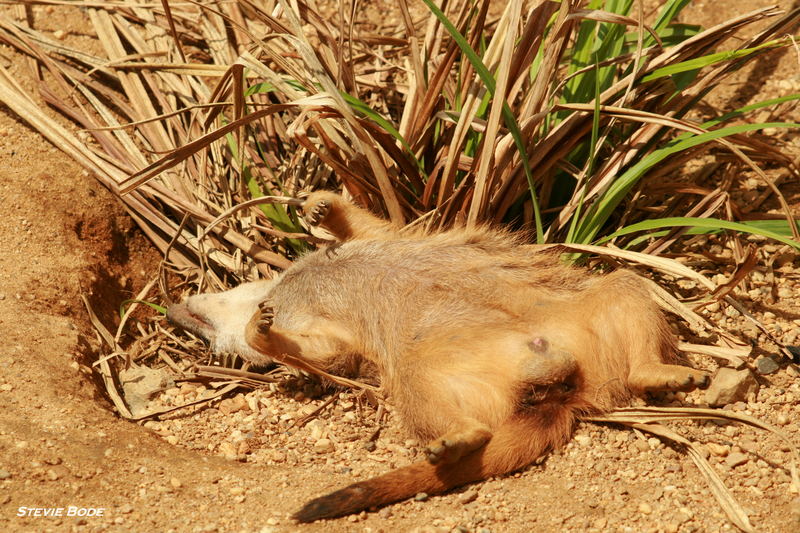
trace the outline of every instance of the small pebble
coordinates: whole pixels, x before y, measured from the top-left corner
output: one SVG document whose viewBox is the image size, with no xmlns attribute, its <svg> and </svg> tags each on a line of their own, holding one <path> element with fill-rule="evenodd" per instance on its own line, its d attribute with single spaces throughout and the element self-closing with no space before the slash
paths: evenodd
<svg viewBox="0 0 800 533">
<path fill-rule="evenodd" d="M 590 436 L 584 435 L 575 435 L 574 440 L 581 446 L 588 446 L 590 445 L 592 440 Z"/>
<path fill-rule="evenodd" d="M 237 452 L 236 454 L 236 449 L 233 444 L 227 441 L 223 441 L 219 446 L 219 455 L 220 455 L 228 459 L 232 459 L 236 458 Z"/>
<path fill-rule="evenodd" d="M 768 375 L 773 373 L 777 371 L 780 367 L 778 363 L 774 359 L 770 357 L 761 357 L 756 363 L 756 367 L 759 374 L 764 375 Z"/>
<path fill-rule="evenodd" d="M 316 453 L 328 453 L 334 451 L 335 447 L 331 440 L 326 438 L 323 438 L 316 441 L 313 448 Z"/>
<path fill-rule="evenodd" d="M 749 459 L 748 455 L 738 452 L 731 452 L 727 457 L 724 462 L 730 467 L 735 467 L 747 463 Z"/>
<path fill-rule="evenodd" d="M 730 451 L 730 447 L 726 445 L 722 445 L 714 442 L 710 442 L 705 444 L 711 454 L 720 457 L 724 457 L 728 455 Z"/>
<path fill-rule="evenodd" d="M 422 502 L 427 501 L 429 497 L 427 493 L 421 492 L 414 497 L 415 501 L 419 501 Z"/>
<path fill-rule="evenodd" d="M 226 415 L 243 410 L 249 409 L 247 402 L 242 395 L 238 395 L 233 398 L 228 398 L 223 400 L 219 403 L 218 408 L 222 414 Z"/>
<path fill-rule="evenodd" d="M 478 491 L 474 490 L 469 490 L 459 495 L 458 500 L 461 504 L 467 504 L 472 502 L 476 500 L 478 496 Z"/>
</svg>

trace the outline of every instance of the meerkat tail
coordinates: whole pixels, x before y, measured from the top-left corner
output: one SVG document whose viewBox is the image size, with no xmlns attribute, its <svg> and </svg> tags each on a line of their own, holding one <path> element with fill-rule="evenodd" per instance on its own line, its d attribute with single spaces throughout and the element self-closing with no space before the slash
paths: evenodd
<svg viewBox="0 0 800 533">
<path fill-rule="evenodd" d="M 498 428 L 485 446 L 454 463 L 433 465 L 426 461 L 416 463 L 368 480 L 356 483 L 322 497 L 311 500 L 304 507 L 294 514 L 293 518 L 301 522 L 310 522 L 321 519 L 337 517 L 403 500 L 422 492 L 430 495 L 441 493 L 464 484 L 515 471 L 528 465 L 551 450 L 564 444 L 572 433 L 575 417 L 573 410 L 568 406 L 551 404 L 538 406 L 537 411 L 514 417 Z"/>
</svg>

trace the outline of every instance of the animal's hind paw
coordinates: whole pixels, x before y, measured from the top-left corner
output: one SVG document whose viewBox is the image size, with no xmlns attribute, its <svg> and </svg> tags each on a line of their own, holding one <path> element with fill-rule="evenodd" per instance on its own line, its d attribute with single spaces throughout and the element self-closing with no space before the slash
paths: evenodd
<svg viewBox="0 0 800 533">
<path fill-rule="evenodd" d="M 685 368 L 685 374 L 680 376 L 676 375 L 673 380 L 669 381 L 669 388 L 678 391 L 690 391 L 696 388 L 705 389 L 710 385 L 710 377 L 708 373 L 690 368 Z"/>
<path fill-rule="evenodd" d="M 426 457 L 431 464 L 444 463 L 454 463 L 466 455 L 484 445 L 491 438 L 492 434 L 489 428 L 482 424 L 475 422 L 473 426 L 469 427 L 457 432 L 452 432 L 430 443 L 424 450 Z"/>
<path fill-rule="evenodd" d="M 666 364 L 647 364 L 633 367 L 628 378 L 628 385 L 632 390 L 642 392 L 679 391 L 690 391 L 696 388 L 705 389 L 710 383 L 709 373 L 686 366 Z"/>
<path fill-rule="evenodd" d="M 448 447 L 448 443 L 443 439 L 438 441 L 434 442 L 429 445 L 424 449 L 424 453 L 426 457 L 431 464 L 436 464 L 440 462 L 443 457 L 445 457 Z"/>
<path fill-rule="evenodd" d="M 328 214 L 332 204 L 327 200 L 320 200 L 307 210 L 306 219 L 310 225 L 315 226 L 319 225 Z"/>
<path fill-rule="evenodd" d="M 264 334 L 268 333 L 273 323 L 275 314 L 273 307 L 266 302 L 261 302 L 259 305 L 259 311 L 256 323 L 256 327 L 260 334 Z"/>
</svg>

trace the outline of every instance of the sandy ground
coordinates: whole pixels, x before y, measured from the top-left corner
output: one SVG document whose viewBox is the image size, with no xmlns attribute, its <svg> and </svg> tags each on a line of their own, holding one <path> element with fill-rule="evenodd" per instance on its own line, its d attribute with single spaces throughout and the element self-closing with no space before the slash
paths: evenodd
<svg viewBox="0 0 800 533">
<path fill-rule="evenodd" d="M 374 411 L 347 393 L 311 423 L 297 429 L 292 422 L 325 402 L 270 388 L 246 393 L 227 404 L 183 412 L 140 426 L 115 417 L 90 366 L 100 347 L 79 296 L 85 293 L 105 324 L 112 325 L 119 302 L 134 296 L 156 273 L 158 256 L 109 193 L 17 117 L 0 108 L 0 356 L 0 531 L 651 531 L 732 531 L 690 458 L 655 439 L 616 427 L 582 424 L 571 445 L 524 472 L 463 488 L 443 496 L 419 499 L 347 519 L 300 526 L 287 519 L 307 498 L 417 459 L 419 444 L 409 439 L 391 422 L 375 441 Z M 800 531 L 800 502 L 790 488 L 785 467 L 789 447 L 758 431 L 709 423 L 675 425 L 681 432 L 704 443 L 709 460 L 748 511 L 758 531 L 781 532 Z M 798 302 L 800 263 L 793 256 L 771 271 L 765 265 L 784 249 L 762 244 L 760 278 L 750 280 L 743 301 L 785 341 L 800 345 Z M 800 382 L 796 368 L 785 364 L 775 373 L 761 377 L 758 397 L 730 407 L 778 425 L 800 446 Z M 726 90 L 744 103 L 798 91 L 797 60 L 789 53 L 760 63 L 756 71 L 744 73 Z M 738 13 L 740 1 L 697 2 L 685 18 L 707 23 Z M 83 35 L 80 12 L 70 9 L 57 19 L 41 20 L 42 27 L 54 29 L 62 24 L 91 47 L 91 35 Z M 0 64 L 33 90 L 24 59 L 0 45 Z M 758 342 L 759 336 L 737 316 L 722 309 L 717 317 L 726 327 Z M 203 393 L 192 386 L 166 390 L 159 403 L 177 403 Z M 63 508 L 64 517 L 18 516 L 23 508 Z M 695 405 L 703 403 L 702 394 L 662 398 L 664 403 Z M 67 517 L 71 505 L 96 516 Z M 789 187 L 791 205 L 800 205 L 796 187 Z M 770 3 L 754 0 L 748 8 Z"/>
</svg>

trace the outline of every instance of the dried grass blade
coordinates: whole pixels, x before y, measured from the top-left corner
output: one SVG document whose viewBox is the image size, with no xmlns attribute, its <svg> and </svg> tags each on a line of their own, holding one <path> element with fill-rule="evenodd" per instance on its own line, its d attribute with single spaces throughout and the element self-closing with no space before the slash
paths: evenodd
<svg viewBox="0 0 800 533">
<path fill-rule="evenodd" d="M 716 290 L 712 294 L 713 298 L 720 299 L 727 295 L 743 281 L 751 272 L 755 267 L 758 261 L 757 248 L 752 244 L 747 247 L 745 258 L 737 264 L 735 272 L 727 282 L 718 286 Z"/>
<path fill-rule="evenodd" d="M 104 47 L 111 61 L 120 61 L 128 56 L 116 28 L 115 19 L 105 10 L 90 9 L 89 14 L 96 32 L 101 43 Z M 153 105 L 143 81 L 138 75 L 119 71 L 118 77 L 137 115 L 131 118 L 137 120 L 153 116 L 158 114 Z M 140 128 L 147 140 L 156 151 L 166 151 L 173 147 L 161 124 L 157 123 L 149 123 Z"/>
<path fill-rule="evenodd" d="M 635 27 L 639 27 L 639 21 L 635 18 L 601 10 L 593 10 L 577 9 L 570 13 L 567 20 L 579 19 L 594 20 L 600 22 L 604 22 L 617 24 Z M 644 25 L 644 29 L 655 39 L 660 47 L 664 46 L 658 34 L 650 26 Z"/>
<path fill-rule="evenodd" d="M 741 357 L 748 357 L 752 351 L 752 347 L 748 344 L 735 347 L 714 346 L 695 344 L 692 343 L 678 342 L 678 349 L 684 352 L 701 354 L 729 361 L 734 368 L 740 368 L 744 363 Z"/>
<path fill-rule="evenodd" d="M 186 63 L 186 57 L 178 34 L 169 3 L 169 0 L 162 0 L 162 4 L 164 11 L 173 39 L 174 44 L 181 58 L 182 62 Z"/>
<path fill-rule="evenodd" d="M 479 219 L 484 217 L 489 196 L 494 184 L 492 178 L 497 175 L 489 172 L 490 166 L 495 160 L 494 156 L 503 108 L 506 104 L 506 95 L 510 82 L 510 70 L 514 44 L 517 36 L 517 22 L 520 18 L 521 4 L 520 0 L 512 0 L 503 15 L 502 21 L 506 32 L 497 31 L 493 37 L 492 44 L 497 40 L 503 43 L 501 50 L 500 60 L 496 75 L 496 84 L 485 133 L 482 140 L 482 147 L 479 157 L 478 169 L 475 175 L 475 181 L 473 197 L 467 219 L 467 224 L 471 227 L 476 225 Z"/>
<path fill-rule="evenodd" d="M 278 112 L 292 108 L 294 104 L 274 104 L 250 114 L 239 120 L 233 121 L 207 134 L 176 149 L 132 175 L 120 181 L 119 186 L 120 194 L 125 195 L 136 189 L 166 170 L 173 167 L 192 156 L 201 149 L 207 146 L 243 125 Z"/>
<path fill-rule="evenodd" d="M 245 380 L 259 384 L 268 383 L 276 383 L 278 379 L 268 374 L 257 373 L 239 369 L 223 367 L 224 366 L 198 365 L 196 368 L 198 376 L 217 378 L 236 379 Z"/>
<path fill-rule="evenodd" d="M 115 343 L 118 344 L 124 329 L 126 323 L 129 317 L 139 304 L 138 301 L 143 301 L 146 296 L 152 288 L 158 281 L 157 277 L 146 284 L 144 288 L 138 293 L 122 317 L 116 331 L 114 338 Z"/>
<path fill-rule="evenodd" d="M 113 403 L 121 416 L 131 419 L 131 413 L 117 389 L 115 381 L 107 357 L 101 355 L 97 362 L 107 392 Z M 101 322 L 94 312 L 92 307 L 86 296 L 82 294 L 81 298 L 86 308 L 90 320 L 97 331 L 116 354 L 121 351 L 114 338 Z"/>
<path fill-rule="evenodd" d="M 716 285 L 711 280 L 680 263 L 672 259 L 652 256 L 637 252 L 601 246 L 570 243 L 543 245 L 528 245 L 543 250 L 555 247 L 607 256 L 615 257 L 654 268 L 666 273 L 693 280 L 710 290 L 716 289 Z"/>
</svg>

